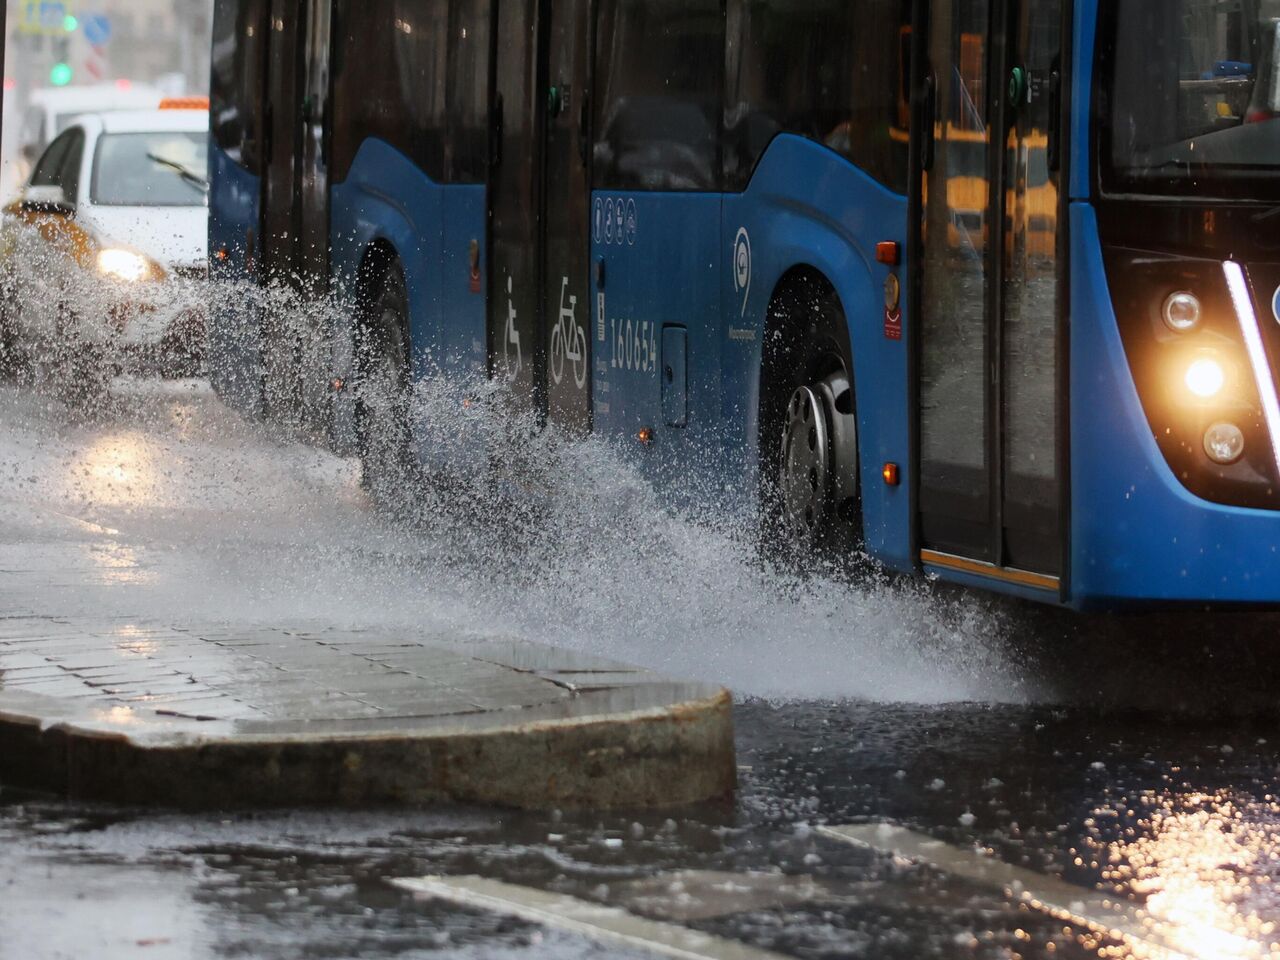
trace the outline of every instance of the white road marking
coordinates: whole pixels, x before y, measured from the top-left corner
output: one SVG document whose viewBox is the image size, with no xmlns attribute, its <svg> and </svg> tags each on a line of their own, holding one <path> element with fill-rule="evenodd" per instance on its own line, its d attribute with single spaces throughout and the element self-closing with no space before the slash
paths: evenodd
<svg viewBox="0 0 1280 960">
<path fill-rule="evenodd" d="M 392 885 L 430 899 L 440 899 L 463 906 L 473 907 L 578 934 L 595 941 L 621 945 L 678 960 L 786 960 L 782 955 L 673 924 L 645 919 L 618 908 L 600 905 L 569 896 L 473 876 L 392 879 Z"/>
<path fill-rule="evenodd" d="M 917 832 L 888 823 L 817 827 L 817 831 L 826 837 L 889 855 L 919 862 L 986 887 L 1002 890 L 1008 897 L 1055 918 L 1123 942 L 1138 956 L 1152 960 L 1222 960 L 1223 953 L 1206 954 L 1183 946 L 1175 947 L 1150 926 L 1152 919 L 1144 910 L 1116 899 L 1025 868 L 1010 865 L 978 849 L 958 847 Z M 1223 936 L 1233 941 L 1229 956 L 1250 956 L 1248 941 L 1223 931 L 1211 931 L 1216 947 L 1224 947 Z M 1168 931 L 1180 940 L 1178 930 Z"/>
</svg>

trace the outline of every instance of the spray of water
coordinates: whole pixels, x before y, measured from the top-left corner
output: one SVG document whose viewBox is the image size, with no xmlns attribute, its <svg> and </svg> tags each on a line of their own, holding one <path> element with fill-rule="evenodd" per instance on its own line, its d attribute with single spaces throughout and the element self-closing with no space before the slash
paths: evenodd
<svg viewBox="0 0 1280 960">
<path fill-rule="evenodd" d="M 6 388 L 0 408 L 0 442 L 15 470 L 0 477 L 1 523 L 15 537 L 47 536 L 54 526 L 31 517 L 69 517 L 66 537 L 103 537 L 133 558 L 134 571 L 82 601 L 120 615 L 385 628 L 451 638 L 510 636 L 588 651 L 673 675 L 725 682 L 742 695 L 922 701 L 1025 699 L 1035 695 L 1007 654 L 1012 626 L 1000 609 L 973 595 L 955 595 L 867 568 L 852 578 L 839 570 L 784 571 L 760 559 L 754 525 L 711 511 L 673 508 L 605 437 L 571 438 L 511 414 L 495 386 L 433 377 L 415 388 L 408 414 L 455 468 L 420 471 L 397 491 L 366 490 L 356 460 L 340 458 L 297 436 L 296 425 L 252 422 L 233 414 L 199 381 L 120 380 L 119 373 L 184 374 L 204 358 L 200 348 L 161 354 L 150 370 L 131 371 L 118 291 L 81 270 L 49 270 L 43 254 L 5 282 L 5 361 L 19 385 Z M 274 331 L 332 329 L 342 310 L 290 293 L 187 282 L 153 292 L 156 314 L 204 316 L 212 304 L 234 304 L 244 323 L 265 322 Z M 263 341 L 289 345 L 290 357 L 267 357 L 269 369 L 311 348 L 282 334 Z"/>
</svg>

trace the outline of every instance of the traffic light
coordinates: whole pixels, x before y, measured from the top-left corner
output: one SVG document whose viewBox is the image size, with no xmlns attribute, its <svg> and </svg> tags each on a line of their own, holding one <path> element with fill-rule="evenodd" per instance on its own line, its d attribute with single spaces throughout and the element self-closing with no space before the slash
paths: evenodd
<svg viewBox="0 0 1280 960">
<path fill-rule="evenodd" d="M 50 82 L 52 86 L 59 87 L 66 86 L 72 82 L 74 74 L 72 67 L 64 61 L 56 63 L 51 69 L 50 74 Z"/>
</svg>

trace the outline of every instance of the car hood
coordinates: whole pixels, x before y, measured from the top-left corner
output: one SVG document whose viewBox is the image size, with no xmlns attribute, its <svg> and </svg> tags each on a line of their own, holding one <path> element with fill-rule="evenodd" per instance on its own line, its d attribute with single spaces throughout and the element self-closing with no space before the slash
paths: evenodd
<svg viewBox="0 0 1280 960">
<path fill-rule="evenodd" d="M 79 222 L 93 232 L 104 245 L 116 244 L 134 249 L 149 256 L 167 268 L 205 264 L 207 256 L 208 211 L 206 207 L 122 207 L 84 206 L 78 213 Z"/>
</svg>

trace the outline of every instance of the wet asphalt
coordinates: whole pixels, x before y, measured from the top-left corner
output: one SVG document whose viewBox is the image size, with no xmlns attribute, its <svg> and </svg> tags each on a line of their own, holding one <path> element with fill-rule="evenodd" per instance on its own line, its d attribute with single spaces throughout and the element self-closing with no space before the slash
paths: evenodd
<svg viewBox="0 0 1280 960">
<path fill-rule="evenodd" d="M 651 955 L 639 946 L 598 945 L 576 934 L 417 897 L 390 886 L 394 877 L 476 874 L 607 904 L 627 904 L 637 881 L 656 884 L 647 913 L 790 956 L 812 958 L 1191 956 L 1210 958 L 1279 956 L 1280 724 L 1274 619 L 1268 616 L 1081 617 L 980 599 L 934 585 L 911 593 L 901 606 L 851 606 L 871 624 L 845 651 L 798 637 L 791 658 L 760 661 L 771 672 L 795 664 L 791 677 L 734 676 L 740 790 L 733 802 L 690 809 L 540 814 L 465 809 L 246 811 L 194 814 L 72 805 L 0 786 L 0 958 L 87 957 L 635 957 Z M 243 588 L 248 616 L 275 619 L 294 607 L 244 586 L 262 571 L 244 555 L 312 523 L 334 498 L 351 507 L 347 469 L 230 423 L 211 400 L 166 393 L 146 401 L 147 416 L 67 425 L 30 398 L 11 392 L 0 398 L 0 438 L 22 467 L 0 482 L 6 524 L 28 506 L 110 525 L 137 555 L 112 561 L 120 577 L 80 606 L 170 602 L 165 611 L 220 604 Z M 948 872 L 947 856 L 976 849 L 1040 876 L 1061 878 L 1084 892 L 1102 891 L 1138 913 L 1161 947 L 1039 912 L 1009 895 Z M 903 825 L 942 843 L 928 863 L 841 843 L 821 833 L 822 825 L 883 821 Z M 274 482 L 276 493 L 253 502 L 254 540 L 179 550 L 214 527 L 199 518 L 203 502 L 227 525 L 227 503 L 245 501 Z M 764 878 L 774 894 L 759 901 L 729 893 L 707 910 L 688 909 L 689 871 Z M 47 492 L 104 445 L 113 482 L 56 496 Z M 404 545 L 389 542 L 374 563 L 394 582 L 449 593 L 461 588 L 442 578 L 423 583 L 424 565 L 385 560 Z M 927 655 L 939 624 L 962 622 L 964 644 L 983 648 L 975 660 Z M 655 668 L 672 664 L 666 649 L 637 647 L 635 635 L 620 631 L 615 643 Z M 291 596 L 324 583 L 281 569 L 279 587 Z M 829 672 L 848 676 L 845 695 L 830 696 Z M 130 474 L 131 455 L 152 465 L 151 479 Z M 300 483 L 298 495 L 279 494 L 281 475 Z M 227 448 L 250 453 L 217 465 Z"/>
</svg>

